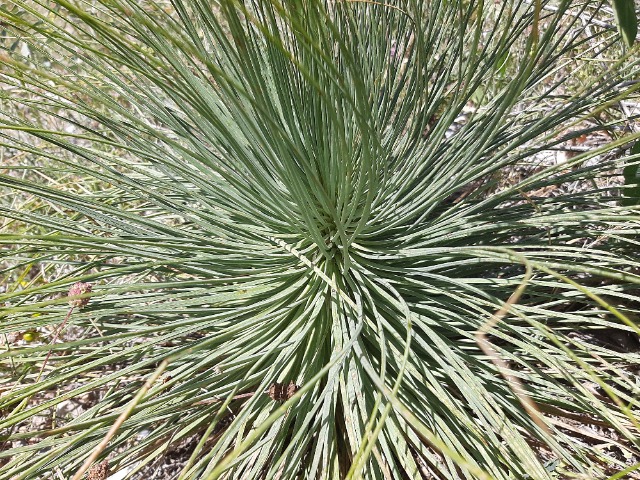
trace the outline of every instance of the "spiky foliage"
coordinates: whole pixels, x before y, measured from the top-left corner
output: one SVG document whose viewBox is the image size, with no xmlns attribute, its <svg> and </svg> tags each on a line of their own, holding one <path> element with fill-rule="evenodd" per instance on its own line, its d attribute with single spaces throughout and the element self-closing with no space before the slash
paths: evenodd
<svg viewBox="0 0 640 480">
<path fill-rule="evenodd" d="M 638 310 L 637 207 L 619 205 L 616 156 L 605 154 L 637 138 L 631 134 L 557 165 L 541 163 L 537 154 L 584 134 L 585 121 L 631 93 L 638 63 L 625 57 L 582 86 L 570 75 L 582 66 L 568 54 L 617 43 L 611 31 L 597 32 L 588 20 L 600 4 L 585 2 L 569 11 L 572 2 L 364 1 L 186 1 L 99 0 L 90 2 L 20 0 L 0 14 L 13 39 L 2 57 L 3 146 L 36 158 L 29 166 L 5 167 L 0 184 L 14 195 L 1 209 L 10 223 L 2 235 L 5 283 L 3 333 L 39 330 L 41 342 L 7 344 L 3 354 L 1 479 L 75 476 L 94 450 L 112 472 L 131 466 L 130 477 L 186 438 L 199 439 L 180 479 L 343 478 L 543 479 L 560 476 L 598 478 L 621 470 L 638 458 L 637 386 L 628 368 L 640 357 L 602 342 L 593 331 L 638 332 L 632 314 Z M 49 425 L 34 421 L 79 398 L 85 407 Z M 504 181 L 523 162 L 532 168 L 522 180 Z M 75 282 L 93 286 L 69 300 L 68 290 Z M 606 436 L 616 448 L 602 447 Z"/>
</svg>

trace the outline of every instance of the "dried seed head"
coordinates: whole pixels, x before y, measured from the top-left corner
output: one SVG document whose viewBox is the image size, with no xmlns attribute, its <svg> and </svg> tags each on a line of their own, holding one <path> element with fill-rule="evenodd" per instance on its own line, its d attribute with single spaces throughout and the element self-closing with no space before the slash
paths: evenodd
<svg viewBox="0 0 640 480">
<path fill-rule="evenodd" d="M 89 301 L 89 297 L 79 298 L 72 298 L 88 293 L 92 291 L 92 285 L 88 283 L 82 282 L 77 282 L 73 284 L 69 290 L 68 295 L 70 298 L 69 302 L 72 307 L 76 307 L 81 308 L 87 305 Z"/>
<path fill-rule="evenodd" d="M 105 459 L 104 461 L 98 464 L 94 464 L 89 470 L 88 473 L 87 480 L 104 480 L 107 478 L 109 471 L 108 464 L 108 460 Z"/>
<path fill-rule="evenodd" d="M 268 389 L 267 394 L 272 400 L 277 401 L 285 401 L 289 399 L 301 388 L 292 381 L 288 385 L 281 383 L 274 382 Z"/>
<path fill-rule="evenodd" d="M 287 399 L 289 399 L 296 394 L 296 393 L 300 388 L 300 386 L 299 386 L 292 381 L 291 381 L 287 387 Z"/>
</svg>

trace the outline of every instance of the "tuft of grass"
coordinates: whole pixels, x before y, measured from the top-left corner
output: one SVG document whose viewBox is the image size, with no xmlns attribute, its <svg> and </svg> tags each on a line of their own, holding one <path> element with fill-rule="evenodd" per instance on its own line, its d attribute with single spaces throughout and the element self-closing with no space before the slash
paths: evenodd
<svg viewBox="0 0 640 480">
<path fill-rule="evenodd" d="M 574 2 L 362 1 L 246 2 L 101 0 L 90 2 L 19 0 L 0 14 L 7 36 L 0 59 L 0 146 L 37 160 L 3 167 L 0 185 L 11 194 L 0 201 L 0 213 L 15 226 L 0 233 L 2 273 L 9 286 L 0 296 L 3 306 L 0 399 L 0 478 L 81 478 L 84 473 L 127 471 L 132 479 L 173 447 L 196 437 L 197 443 L 177 479 L 407 478 L 486 479 L 615 478 L 633 472 L 639 461 L 638 387 L 632 372 L 639 362 L 638 348 L 611 341 L 619 334 L 638 340 L 640 264 L 637 259 L 638 207 L 623 200 L 624 185 L 612 176 L 639 163 L 637 152 L 620 158 L 640 134 L 619 129 L 627 119 L 611 115 L 612 107 L 637 95 L 637 46 L 583 82 L 566 81 L 583 67 L 567 55 L 587 45 L 599 52 L 618 45 L 616 34 L 593 25 L 600 2 Z M 612 141 L 557 162 L 538 160 L 540 154 L 605 128 Z M 40 342 L 9 341 L 9 334 L 40 331 Z M 509 177 L 523 163 L 534 167 L 526 176 Z M 50 425 L 37 419 L 57 411 Z"/>
</svg>

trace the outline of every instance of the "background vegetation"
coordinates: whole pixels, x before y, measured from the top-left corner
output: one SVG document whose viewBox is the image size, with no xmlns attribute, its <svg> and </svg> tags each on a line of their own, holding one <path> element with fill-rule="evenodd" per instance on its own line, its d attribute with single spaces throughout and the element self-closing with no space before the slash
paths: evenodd
<svg viewBox="0 0 640 480">
<path fill-rule="evenodd" d="M 18 0 L 0 8 L 2 33 L 0 115 L 2 211 L 3 351 L 0 355 L 0 478 L 80 478 L 90 466 L 93 478 L 104 477 L 97 464 L 136 478 L 420 478 L 467 479 L 631 478 L 640 467 L 638 411 L 638 214 L 637 47 L 622 45 L 607 2 L 531 1 L 276 2 Z M 185 452 L 176 470 L 167 469 L 162 456 Z"/>
</svg>

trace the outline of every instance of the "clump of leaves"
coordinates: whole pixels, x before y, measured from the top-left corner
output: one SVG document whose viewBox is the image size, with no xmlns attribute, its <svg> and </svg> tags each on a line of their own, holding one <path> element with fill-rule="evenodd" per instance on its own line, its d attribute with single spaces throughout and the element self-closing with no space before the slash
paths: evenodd
<svg viewBox="0 0 640 480">
<path fill-rule="evenodd" d="M 162 1 L 104 0 L 85 2 L 28 0 L 0 14 L 26 48 L 8 51 L 1 56 L 3 92 L 2 145 L 40 157 L 33 169 L 7 169 L 0 177 L 1 187 L 34 196 L 49 207 L 26 212 L 2 203 L 2 214 L 30 228 L 0 236 L 6 275 L 14 276 L 34 264 L 50 274 L 46 281 L 4 293 L 3 333 L 40 330 L 42 343 L 13 346 L 0 355 L 3 374 L 1 479 L 62 475 L 67 479 L 108 458 L 110 471 L 128 470 L 129 479 L 185 439 L 199 439 L 179 478 L 402 478 L 489 479 L 576 477 L 599 478 L 633 468 L 638 459 L 638 387 L 629 368 L 638 364 L 638 351 L 602 339 L 602 332 L 638 335 L 634 314 L 638 310 L 637 207 L 620 201 L 622 186 L 609 178 L 621 165 L 611 152 L 638 138 L 633 134 L 558 164 L 538 164 L 532 174 L 496 190 L 495 181 L 542 152 L 590 132 L 579 128 L 589 117 L 633 93 L 639 68 L 631 51 L 580 92 L 563 89 L 563 56 L 588 40 L 605 48 L 617 39 L 584 27 L 599 4 L 563 2 L 374 1 Z M 68 311 L 67 290 L 75 283 L 92 284 L 90 302 L 70 315 L 67 332 L 52 344 L 45 334 L 60 325 Z M 33 418 L 91 393 L 77 414 L 34 426 Z M 45 180 L 71 174 L 77 183 L 55 189 Z M 42 378 L 37 373 L 51 350 Z M 509 57 L 509 76 L 501 69 Z"/>
</svg>

